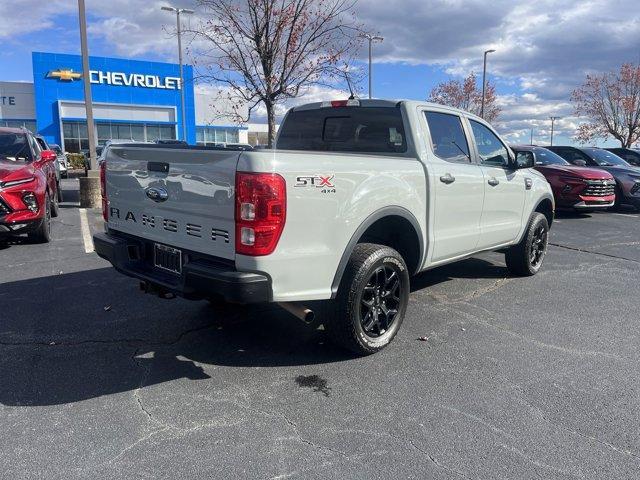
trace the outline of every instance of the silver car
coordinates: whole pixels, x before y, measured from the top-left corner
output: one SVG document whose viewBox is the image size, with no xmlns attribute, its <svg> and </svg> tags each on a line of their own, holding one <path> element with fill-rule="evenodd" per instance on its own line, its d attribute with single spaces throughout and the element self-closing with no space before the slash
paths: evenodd
<svg viewBox="0 0 640 480">
<path fill-rule="evenodd" d="M 56 153 L 57 158 L 57 162 L 59 166 L 60 176 L 62 178 L 68 178 L 68 170 L 69 166 L 67 157 L 66 156 L 59 145 L 55 144 L 49 144 L 50 149 Z"/>
</svg>

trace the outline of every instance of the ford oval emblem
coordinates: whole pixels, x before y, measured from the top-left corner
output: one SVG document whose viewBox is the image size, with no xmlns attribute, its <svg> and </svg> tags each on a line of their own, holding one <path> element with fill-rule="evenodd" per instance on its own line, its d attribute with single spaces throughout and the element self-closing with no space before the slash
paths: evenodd
<svg viewBox="0 0 640 480">
<path fill-rule="evenodd" d="M 156 202 L 165 202 L 168 198 L 168 194 L 166 190 L 162 188 L 154 187 L 148 187 L 145 191 L 147 197 L 152 200 Z"/>
</svg>

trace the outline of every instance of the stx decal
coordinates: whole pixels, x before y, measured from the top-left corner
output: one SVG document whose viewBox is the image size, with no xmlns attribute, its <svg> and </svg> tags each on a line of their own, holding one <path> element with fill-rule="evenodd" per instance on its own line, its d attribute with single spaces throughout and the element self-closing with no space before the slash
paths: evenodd
<svg viewBox="0 0 640 480">
<path fill-rule="evenodd" d="M 296 183 L 293 187 L 304 187 L 327 188 L 335 188 L 335 185 L 333 183 L 334 175 L 315 175 L 313 176 L 300 176 L 296 177 Z"/>
</svg>

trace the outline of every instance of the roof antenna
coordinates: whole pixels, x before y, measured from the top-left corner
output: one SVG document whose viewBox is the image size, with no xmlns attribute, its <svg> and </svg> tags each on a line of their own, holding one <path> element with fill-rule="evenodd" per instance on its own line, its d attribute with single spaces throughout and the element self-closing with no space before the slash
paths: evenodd
<svg viewBox="0 0 640 480">
<path fill-rule="evenodd" d="M 344 70 L 339 68 L 337 70 L 343 75 L 349 89 L 350 93 L 350 95 L 348 99 L 351 100 L 356 99 L 347 70 L 347 66 L 345 63 L 345 68 Z"/>
<path fill-rule="evenodd" d="M 347 74 L 345 72 L 345 79 L 347 83 L 350 93 L 349 101 L 355 99 L 355 96 L 352 88 L 351 83 Z"/>
</svg>

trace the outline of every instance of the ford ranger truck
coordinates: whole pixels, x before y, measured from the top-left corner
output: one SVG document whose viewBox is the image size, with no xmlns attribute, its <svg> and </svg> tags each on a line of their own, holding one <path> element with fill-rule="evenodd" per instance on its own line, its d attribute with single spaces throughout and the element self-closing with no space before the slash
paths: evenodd
<svg viewBox="0 0 640 480">
<path fill-rule="evenodd" d="M 396 335 L 406 313 L 412 275 L 486 251 L 505 251 L 507 268 L 516 275 L 534 275 L 541 268 L 547 249 L 548 233 L 555 214 L 552 190 L 542 174 L 534 170 L 531 151 L 515 155 L 489 124 L 474 115 L 447 107 L 415 101 L 343 100 L 296 106 L 285 115 L 273 150 L 242 151 L 232 148 L 168 145 L 112 145 L 101 165 L 103 205 L 106 232 L 94 237 L 96 251 L 120 272 L 140 280 L 145 291 L 191 299 L 223 300 L 239 303 L 276 302 L 302 319 L 310 320 L 319 308 L 325 329 L 334 341 L 362 355 L 383 349 Z"/>
</svg>

